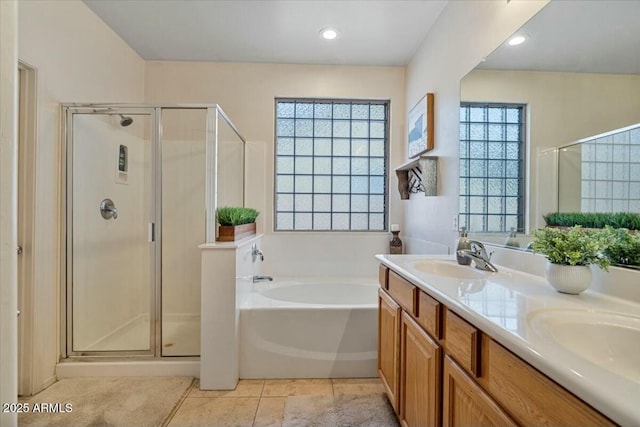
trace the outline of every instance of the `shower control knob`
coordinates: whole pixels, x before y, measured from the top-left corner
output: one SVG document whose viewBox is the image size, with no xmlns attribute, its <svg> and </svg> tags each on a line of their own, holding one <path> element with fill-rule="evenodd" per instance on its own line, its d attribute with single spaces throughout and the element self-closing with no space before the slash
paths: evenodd
<svg viewBox="0 0 640 427">
<path fill-rule="evenodd" d="M 107 198 L 101 201 L 100 208 L 100 212 L 102 217 L 107 220 L 112 219 L 117 219 L 118 215 L 114 202 L 110 199 Z"/>
</svg>

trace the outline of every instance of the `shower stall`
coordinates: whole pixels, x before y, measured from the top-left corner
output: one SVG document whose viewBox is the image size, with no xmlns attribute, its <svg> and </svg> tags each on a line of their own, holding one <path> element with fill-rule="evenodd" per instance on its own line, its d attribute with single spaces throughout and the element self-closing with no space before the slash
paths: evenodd
<svg viewBox="0 0 640 427">
<path fill-rule="evenodd" d="M 169 105 L 63 104 L 63 162 L 62 281 L 64 285 L 62 342 L 63 358 L 75 359 L 91 357 L 126 356 L 130 358 L 153 358 L 200 355 L 200 244 L 215 241 L 215 210 L 217 206 L 244 206 L 245 142 L 234 125 L 218 105 Z"/>
</svg>

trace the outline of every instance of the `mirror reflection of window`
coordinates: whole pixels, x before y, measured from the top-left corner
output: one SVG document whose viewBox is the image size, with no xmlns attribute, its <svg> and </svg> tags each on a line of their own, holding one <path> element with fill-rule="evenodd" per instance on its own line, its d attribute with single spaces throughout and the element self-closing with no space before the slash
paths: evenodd
<svg viewBox="0 0 640 427">
<path fill-rule="evenodd" d="M 520 232 L 524 232 L 524 173 L 525 131 L 524 126 L 525 106 L 520 104 L 476 103 L 463 103 L 460 108 L 460 204 L 459 221 L 461 226 L 473 232 L 494 232 L 503 233 L 514 229 Z"/>
<path fill-rule="evenodd" d="M 558 204 L 560 212 L 640 212 L 640 123 L 634 125 L 586 138 L 575 143 L 559 149 L 558 161 L 559 165 Z"/>
</svg>

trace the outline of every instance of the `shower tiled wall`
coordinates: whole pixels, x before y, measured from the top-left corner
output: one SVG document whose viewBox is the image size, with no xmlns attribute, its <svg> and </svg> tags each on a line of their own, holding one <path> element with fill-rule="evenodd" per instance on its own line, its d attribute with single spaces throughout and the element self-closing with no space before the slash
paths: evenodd
<svg viewBox="0 0 640 427">
<path fill-rule="evenodd" d="M 582 191 L 581 204 L 582 212 L 640 212 L 640 123 L 608 135 L 594 138 L 583 143 L 582 148 Z"/>
</svg>

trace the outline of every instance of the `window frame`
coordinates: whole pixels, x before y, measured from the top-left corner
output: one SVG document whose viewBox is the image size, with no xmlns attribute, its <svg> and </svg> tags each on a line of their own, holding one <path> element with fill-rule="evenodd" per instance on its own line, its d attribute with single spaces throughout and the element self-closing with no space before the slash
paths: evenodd
<svg viewBox="0 0 640 427">
<path fill-rule="evenodd" d="M 502 107 L 521 108 L 521 121 L 518 123 L 521 127 L 520 149 L 519 166 L 520 173 L 518 179 L 518 207 L 516 233 L 524 233 L 527 229 L 528 182 L 527 178 L 528 138 L 528 124 L 527 120 L 528 110 L 528 105 L 524 103 L 461 101 L 458 109 L 459 125 L 459 157 L 459 162 L 463 160 L 463 154 L 460 149 L 463 140 L 461 136 L 462 123 L 481 123 L 490 124 L 499 122 L 491 122 L 488 118 L 483 122 L 473 122 L 469 119 L 464 121 L 459 118 L 462 107 Z M 483 230 L 469 230 L 470 220 L 462 222 L 463 215 L 469 217 L 474 214 L 470 209 L 470 188 L 467 188 L 467 192 L 463 195 L 460 187 L 458 197 L 459 202 L 458 213 L 458 221 L 461 226 L 466 224 L 468 231 L 479 234 L 494 235 L 510 232 L 509 226 L 504 225 L 505 230 L 487 231 L 489 215 L 504 217 L 508 215 L 504 210 L 498 214 L 491 214 L 483 211 Z M 488 198 L 488 180 L 490 178 L 488 170 L 486 176 L 475 178 L 485 180 L 484 198 Z M 460 185 L 463 178 L 472 179 L 470 170 L 468 176 L 464 177 L 461 174 L 461 163 L 458 167 L 458 185 Z M 460 202 L 463 197 L 467 197 L 467 213 L 462 213 Z M 492 160 L 487 152 L 486 161 Z M 503 194 L 500 198 L 514 197 Z M 469 134 L 466 141 L 471 142 L 471 138 Z M 511 124 L 505 120 L 500 124 Z M 473 160 L 470 155 L 464 159 Z M 508 179 L 506 175 L 499 179 Z M 488 136 L 484 141 L 489 143 Z M 510 159 L 499 159 L 505 162 Z M 488 203 L 484 211 L 488 211 Z M 499 141 L 505 143 L 510 141 Z"/>
<path fill-rule="evenodd" d="M 274 97 L 273 178 L 273 210 L 272 229 L 274 233 L 376 233 L 388 233 L 390 224 L 389 216 L 390 212 L 389 170 L 391 140 L 390 136 L 391 104 L 390 99 L 363 98 L 359 99 L 353 98 L 290 97 Z M 294 228 L 288 229 L 278 229 L 278 216 L 277 199 L 279 194 L 277 190 L 278 172 L 277 166 L 278 158 L 278 103 L 289 103 L 349 104 L 382 105 L 385 107 L 384 130 L 383 165 L 384 169 L 382 193 L 365 193 L 369 196 L 374 195 L 383 197 L 383 211 L 379 212 L 383 219 L 383 227 L 379 229 L 335 229 L 331 228 L 325 229 L 313 229 L 313 213 L 328 213 L 333 216 L 334 211 L 322 212 L 316 212 L 311 209 L 312 221 L 311 228 L 305 229 L 295 229 L 295 207 L 293 212 L 294 218 Z M 351 211 L 351 203 L 348 212 L 339 212 L 349 214 L 349 227 L 351 227 L 351 215 L 355 213 L 361 213 L 369 215 L 379 213 L 370 211 L 370 206 L 366 211 L 360 212 Z M 346 193 L 334 193 L 332 188 L 330 193 L 319 193 L 329 195 L 332 199 L 333 195 L 348 195 L 351 202 L 351 196 L 363 193 L 354 193 L 350 191 Z M 333 151 L 330 155 L 321 157 L 326 157 L 331 159 L 344 157 L 352 159 L 353 155 L 345 156 L 334 156 Z M 354 175 L 350 173 L 346 175 L 338 175 L 350 178 L 354 176 L 364 176 L 368 177 L 381 175 Z M 372 157 L 368 155 L 361 158 L 365 159 L 378 158 L 378 156 Z M 312 153 L 309 157 L 316 159 L 316 155 Z M 312 190 L 311 194 L 312 198 L 316 193 Z M 333 218 L 329 225 L 333 228 Z M 345 119 L 351 123 L 353 118 Z M 295 187 L 291 194 L 296 194 Z M 333 127 L 334 120 L 332 116 L 331 121 Z M 293 120 L 299 119 L 294 115 Z M 334 176 L 333 172 L 327 176 Z M 312 170 L 311 176 L 315 175 Z M 293 157 L 295 162 L 295 153 Z M 333 140 L 333 136 L 329 137 Z"/>
</svg>

